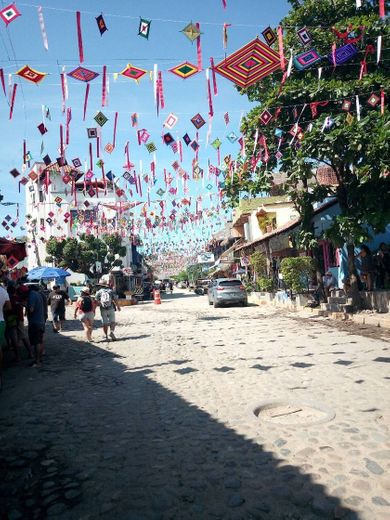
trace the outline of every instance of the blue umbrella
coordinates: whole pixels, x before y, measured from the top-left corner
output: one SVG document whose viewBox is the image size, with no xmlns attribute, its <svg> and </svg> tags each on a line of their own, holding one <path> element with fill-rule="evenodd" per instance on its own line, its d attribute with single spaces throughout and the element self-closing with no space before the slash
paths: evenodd
<svg viewBox="0 0 390 520">
<path fill-rule="evenodd" d="M 56 279 L 54 278 L 65 277 L 72 275 L 64 269 L 52 267 L 43 266 L 41 267 L 37 267 L 28 272 L 27 276 L 29 280 Z"/>
</svg>

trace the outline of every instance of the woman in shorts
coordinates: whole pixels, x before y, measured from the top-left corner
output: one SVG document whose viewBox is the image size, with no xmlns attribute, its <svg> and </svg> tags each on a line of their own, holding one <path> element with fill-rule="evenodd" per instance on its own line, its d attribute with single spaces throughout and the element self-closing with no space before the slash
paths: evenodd
<svg viewBox="0 0 390 520">
<path fill-rule="evenodd" d="M 86 336 L 88 342 L 92 342 L 92 335 L 94 318 L 95 312 L 95 304 L 91 296 L 89 287 L 82 287 L 81 294 L 77 301 L 74 314 L 74 318 L 76 319 L 78 314 L 81 322 L 83 326 Z"/>
</svg>

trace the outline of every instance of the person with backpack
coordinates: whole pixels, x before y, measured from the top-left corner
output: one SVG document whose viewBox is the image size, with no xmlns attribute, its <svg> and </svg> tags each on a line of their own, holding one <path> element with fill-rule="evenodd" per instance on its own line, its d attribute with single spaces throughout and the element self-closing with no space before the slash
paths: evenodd
<svg viewBox="0 0 390 520">
<path fill-rule="evenodd" d="M 120 311 L 120 308 L 116 294 L 113 291 L 107 284 L 101 284 L 102 288 L 98 290 L 95 296 L 96 300 L 100 306 L 101 316 L 103 324 L 103 329 L 105 338 L 108 342 L 108 330 L 110 327 L 110 336 L 113 341 L 115 341 L 116 337 L 114 333 L 116 324 L 115 318 L 115 314 L 116 310 Z"/>
<path fill-rule="evenodd" d="M 94 302 L 91 296 L 89 287 L 83 287 L 80 296 L 77 300 L 74 315 L 74 319 L 76 319 L 79 313 L 79 318 L 83 326 L 86 336 L 88 342 L 92 342 L 92 337 L 94 318 L 95 314 L 94 310 Z"/>
</svg>

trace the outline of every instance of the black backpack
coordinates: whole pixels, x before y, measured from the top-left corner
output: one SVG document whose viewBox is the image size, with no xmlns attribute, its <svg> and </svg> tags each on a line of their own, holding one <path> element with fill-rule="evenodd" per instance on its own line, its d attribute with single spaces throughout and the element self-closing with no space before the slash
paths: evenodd
<svg viewBox="0 0 390 520">
<path fill-rule="evenodd" d="M 86 313 L 87 312 L 91 312 L 93 307 L 92 305 L 92 301 L 91 297 L 87 296 L 83 296 L 85 297 L 82 297 L 82 301 L 80 307 L 81 310 Z"/>
</svg>

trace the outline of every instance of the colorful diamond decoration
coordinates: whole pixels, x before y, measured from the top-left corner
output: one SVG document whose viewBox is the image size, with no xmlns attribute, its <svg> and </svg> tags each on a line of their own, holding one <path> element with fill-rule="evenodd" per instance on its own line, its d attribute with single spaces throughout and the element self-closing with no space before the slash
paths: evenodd
<svg viewBox="0 0 390 520">
<path fill-rule="evenodd" d="M 297 34 L 303 45 L 305 45 L 309 44 L 312 40 L 312 39 L 306 27 L 303 28 L 297 31 Z"/>
<path fill-rule="evenodd" d="M 198 67 L 187 61 L 186 61 L 170 69 L 169 70 L 169 71 L 183 79 L 186 79 L 198 73 L 199 71 Z"/>
<path fill-rule="evenodd" d="M 304 70 L 309 67 L 313 65 L 315 63 L 321 60 L 321 57 L 315 49 L 311 49 L 294 57 L 293 61 L 294 65 L 297 69 L 298 70 Z"/>
<path fill-rule="evenodd" d="M 191 139 L 187 133 L 183 136 L 183 139 L 185 143 L 187 146 L 191 143 Z"/>
<path fill-rule="evenodd" d="M 48 131 L 46 127 L 43 122 L 41 123 L 37 126 L 37 127 L 39 131 L 42 134 L 40 135 L 44 135 Z"/>
<path fill-rule="evenodd" d="M 215 66 L 215 71 L 244 89 L 259 81 L 280 68 L 280 58 L 279 54 L 257 38 L 256 38 L 226 58 Z"/>
<path fill-rule="evenodd" d="M 374 108 L 376 105 L 380 103 L 380 97 L 373 93 L 373 95 L 372 93 L 367 101 L 367 102 L 370 106 Z"/>
<path fill-rule="evenodd" d="M 151 142 L 146 144 L 145 143 L 146 149 L 147 149 L 149 153 L 155 152 L 157 149 L 157 148 L 153 142 Z"/>
<path fill-rule="evenodd" d="M 349 112 L 351 107 L 352 103 L 350 100 L 344 100 L 341 107 L 343 111 Z"/>
<path fill-rule="evenodd" d="M 222 144 L 221 140 L 218 138 L 216 138 L 211 144 L 215 149 L 219 149 Z"/>
<path fill-rule="evenodd" d="M 28 175 L 28 176 L 32 182 L 35 182 L 38 178 L 38 174 L 33 171 L 31 171 Z"/>
<path fill-rule="evenodd" d="M 108 29 L 104 20 L 103 15 L 98 15 L 100 16 L 96 17 L 96 21 L 98 26 L 99 31 L 101 35 L 102 36 Z"/>
<path fill-rule="evenodd" d="M 108 120 L 108 118 L 100 111 L 99 111 L 94 118 L 94 119 L 100 127 L 104 126 Z"/>
<path fill-rule="evenodd" d="M 272 118 L 272 114 L 267 110 L 265 110 L 261 113 L 260 117 L 260 121 L 265 125 L 266 125 L 270 122 Z"/>
<path fill-rule="evenodd" d="M 190 145 L 192 149 L 196 152 L 199 148 L 200 147 L 198 143 L 196 142 L 198 141 L 193 140 L 195 141 L 192 141 Z"/>
<path fill-rule="evenodd" d="M 167 133 L 163 135 L 163 140 L 166 145 L 170 145 L 174 142 L 174 138 L 173 137 L 170 133 Z"/>
<path fill-rule="evenodd" d="M 275 154 L 275 158 L 278 160 L 280 160 L 282 157 L 283 156 L 281 152 L 279 151 L 278 150 Z"/>
<path fill-rule="evenodd" d="M 11 4 L 6 7 L 0 10 L 0 17 L 5 23 L 7 25 L 13 21 L 18 17 L 22 15 L 21 14 L 18 10 L 14 4 Z"/>
<path fill-rule="evenodd" d="M 270 28 L 272 27 L 267 27 L 263 32 L 262 30 L 262 34 L 268 46 L 271 46 L 276 42 L 277 38 L 275 32 Z"/>
<path fill-rule="evenodd" d="M 104 148 L 107 153 L 111 154 L 113 152 L 114 148 L 113 144 L 109 143 L 107 143 Z"/>
<path fill-rule="evenodd" d="M 191 121 L 196 128 L 196 129 L 200 129 L 201 127 L 205 125 L 205 121 L 202 116 L 198 113 L 191 119 Z"/>
<path fill-rule="evenodd" d="M 82 164 L 79 158 L 74 158 L 76 159 L 72 159 L 72 163 L 75 168 L 77 168 L 81 167 Z"/>
<path fill-rule="evenodd" d="M 18 177 L 20 174 L 20 172 L 15 168 L 11 170 L 10 173 L 14 178 Z"/>
<path fill-rule="evenodd" d="M 180 31 L 181 32 L 192 42 L 196 39 L 202 34 L 196 24 L 195 24 L 191 22 L 184 27 L 185 28 Z"/>
<path fill-rule="evenodd" d="M 228 140 L 231 143 L 235 143 L 233 142 L 237 141 L 238 137 L 233 131 L 231 132 L 226 136 Z"/>
<path fill-rule="evenodd" d="M 165 194 L 165 191 L 161 188 L 159 188 L 156 193 L 161 197 Z"/>
<path fill-rule="evenodd" d="M 163 126 L 169 129 L 171 129 L 176 125 L 178 121 L 178 117 L 172 113 L 170 113 L 164 123 Z"/>
<path fill-rule="evenodd" d="M 213 186 L 210 184 L 209 183 L 206 187 L 207 191 L 208 189 L 209 191 L 213 189 Z"/>
<path fill-rule="evenodd" d="M 132 79 L 136 81 L 139 81 L 147 72 L 146 70 L 136 67 L 135 67 L 130 64 L 128 64 L 125 69 L 122 70 L 120 74 L 128 78 Z"/>
<path fill-rule="evenodd" d="M 36 70 L 27 65 L 24 66 L 15 73 L 24 79 L 33 83 L 37 84 L 41 82 L 45 77 L 47 74 Z"/>
<path fill-rule="evenodd" d="M 138 35 L 147 39 L 149 38 L 150 28 L 151 24 L 151 20 L 147 20 L 142 18 L 140 18 L 139 28 L 138 33 Z"/>
<path fill-rule="evenodd" d="M 97 138 L 97 129 L 95 128 L 87 128 L 87 132 L 88 138 Z"/>
<path fill-rule="evenodd" d="M 80 66 L 75 69 L 67 74 L 70 77 L 77 80 L 85 82 L 88 82 L 95 79 L 95 78 L 99 76 L 99 74 L 93 71 Z"/>
</svg>

